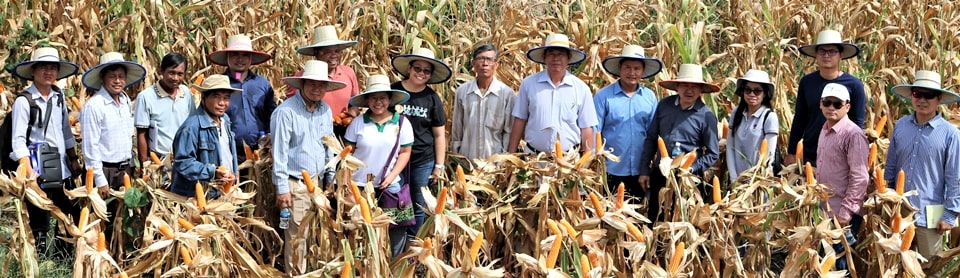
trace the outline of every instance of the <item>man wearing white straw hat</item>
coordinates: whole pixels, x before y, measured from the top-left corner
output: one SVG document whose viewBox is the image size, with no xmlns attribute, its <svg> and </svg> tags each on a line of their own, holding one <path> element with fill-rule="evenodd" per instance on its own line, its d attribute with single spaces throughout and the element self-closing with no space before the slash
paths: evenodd
<svg viewBox="0 0 960 278">
<path fill-rule="evenodd" d="M 334 175 L 332 169 L 323 167 L 336 155 L 322 141 L 323 136 L 333 136 L 333 124 L 330 106 L 322 101 L 327 92 L 343 88 L 347 84 L 329 79 L 327 63 L 317 60 L 306 61 L 303 75 L 283 78 L 286 82 L 301 92 L 289 98 L 276 109 L 271 117 L 271 133 L 273 141 L 272 150 L 274 183 L 277 187 L 277 205 L 281 208 L 288 208 L 292 213 L 288 228 L 284 232 L 284 256 L 287 274 L 303 274 L 306 270 L 306 241 L 294 246 L 294 239 L 299 231 L 301 221 L 312 206 L 311 198 L 303 180 L 310 177 L 316 185 L 332 184 Z M 305 178 L 301 171 L 306 171 L 310 176 Z M 298 260 L 294 261 L 296 251 Z"/>
<path fill-rule="evenodd" d="M 514 90 L 496 78 L 498 51 L 492 44 L 484 44 L 474 49 L 471 64 L 477 78 L 459 86 L 454 99 L 453 120 L 451 126 L 451 151 L 463 155 L 469 159 L 483 159 L 495 154 L 506 153 L 509 141 L 513 122 L 511 114 L 516 97 Z"/>
<path fill-rule="evenodd" d="M 12 138 L 2 138 L 12 141 L 12 153 L 3 154 L 27 167 L 27 173 L 36 173 L 31 163 L 22 163 L 29 160 L 32 152 L 30 146 L 40 145 L 35 151 L 43 157 L 50 157 L 52 163 L 41 163 L 42 173 L 38 178 L 42 190 L 57 208 L 73 217 L 74 222 L 79 219 L 79 211 L 64 193 L 63 187 L 70 189 L 75 187 L 72 177 L 80 173 L 79 155 L 75 150 L 76 141 L 71 129 L 62 90 L 55 85 L 58 80 L 74 75 L 79 69 L 76 64 L 61 60 L 57 48 L 42 47 L 34 50 L 31 59 L 18 64 L 14 67 L 12 72 L 15 77 L 32 82 L 15 100 L 11 112 L 7 117 L 12 117 L 11 126 Z M 50 211 L 37 207 L 31 202 L 27 202 L 27 209 L 36 248 L 40 253 L 46 250 L 50 225 Z M 64 240 L 57 239 L 56 243 L 58 247 L 54 255 L 60 257 L 65 257 L 70 253 L 68 244 Z"/>
<path fill-rule="evenodd" d="M 891 93 L 911 101 L 915 114 L 902 117 L 895 124 L 887 155 L 884 178 L 892 188 L 899 171 L 903 170 L 905 175 L 904 190 L 909 191 L 917 190 L 918 194 L 906 197 L 908 202 L 919 211 L 915 215 L 916 234 L 913 243 L 920 255 L 932 261 L 935 254 L 941 250 L 942 235 L 957 225 L 957 216 L 960 212 L 960 158 L 960 132 L 937 111 L 939 107 L 957 102 L 960 97 L 955 93 L 941 88 L 941 78 L 938 72 L 919 70 L 915 73 L 915 83 L 893 86 Z M 928 268 L 928 274 L 933 274 Z"/>
<path fill-rule="evenodd" d="M 666 173 L 662 173 L 657 166 L 661 157 L 655 156 L 658 150 L 658 138 L 662 138 L 670 152 L 670 157 L 677 158 L 688 152 L 696 152 L 696 159 L 689 171 L 700 176 L 715 163 L 719 156 L 719 142 L 716 116 L 701 99 L 702 94 L 718 92 L 721 87 L 704 81 L 702 66 L 694 64 L 681 64 L 676 79 L 659 82 L 660 86 L 678 93 L 664 98 L 658 103 L 653 121 L 647 130 L 639 165 L 639 184 L 649 198 L 647 216 L 653 222 L 663 220 L 667 213 L 660 214 L 659 199 L 659 191 L 666 183 Z M 700 185 L 699 189 L 702 195 L 710 191 Z"/>
<path fill-rule="evenodd" d="M 839 70 L 841 60 L 857 57 L 860 52 L 859 46 L 843 41 L 840 32 L 833 30 L 824 30 L 818 34 L 817 42 L 815 44 L 800 46 L 799 51 L 802 55 L 814 58 L 818 70 L 802 77 L 799 82 L 795 110 L 795 115 L 792 121 L 788 144 L 788 154 L 784 159 L 785 165 L 794 164 L 797 155 L 802 155 L 803 160 L 816 166 L 818 137 L 825 120 L 819 108 L 820 95 L 826 85 L 830 83 L 837 83 L 846 87 L 850 93 L 850 108 L 848 114 L 849 118 L 859 126 L 863 127 L 866 110 L 866 97 L 863 84 L 857 77 Z M 804 146 L 804 154 L 796 154 L 797 143 L 802 139 Z"/>
<path fill-rule="evenodd" d="M 277 107 L 273 88 L 271 84 L 266 78 L 255 73 L 250 67 L 256 65 L 264 63 L 273 57 L 269 54 L 253 49 L 251 39 L 245 35 L 235 35 L 228 37 L 227 48 L 210 53 L 207 59 L 212 63 L 227 67 L 223 74 L 229 77 L 231 86 L 242 90 L 240 94 L 231 94 L 231 104 L 227 113 L 233 122 L 232 130 L 235 134 L 235 145 L 240 148 L 245 143 L 256 149 L 260 149 L 259 143 L 269 144 L 269 133 L 262 139 L 259 132 L 269 132 L 270 116 Z M 243 161 L 247 160 L 242 152 L 238 160 Z"/>
<path fill-rule="evenodd" d="M 134 62 L 124 60 L 123 55 L 117 52 L 107 52 L 100 57 L 100 63 L 84 73 L 82 83 L 86 88 L 98 91 L 86 101 L 80 117 L 81 131 L 84 139 L 82 143 L 85 166 L 93 169 L 94 177 L 93 184 L 105 197 L 111 188 L 117 191 L 123 184 L 124 174 L 133 176 L 133 168 L 131 164 L 133 146 L 134 122 L 131 101 L 124 90 L 142 81 L 145 75 L 145 68 Z"/>
<path fill-rule="evenodd" d="M 358 109 L 348 105 L 349 99 L 359 93 L 359 85 L 355 71 L 350 67 L 341 63 L 341 55 L 345 49 L 356 45 L 357 41 L 347 40 L 341 40 L 338 36 L 336 29 L 333 25 L 325 25 L 315 29 L 314 44 L 297 49 L 297 53 L 308 56 L 327 63 L 329 76 L 331 80 L 342 82 L 346 85 L 342 88 L 326 92 L 323 101 L 330 107 L 333 116 L 338 117 L 345 114 L 349 118 L 357 117 Z M 349 122 L 346 120 L 334 123 L 334 132 L 338 137 L 342 137 Z M 289 99 L 297 90 L 292 85 L 286 94 Z M 298 76 L 302 75 L 302 71 L 294 75 Z"/>
<path fill-rule="evenodd" d="M 567 67 L 584 61 L 586 57 L 585 53 L 570 46 L 570 42 L 567 36 L 562 34 L 549 34 L 546 38 L 543 46 L 529 50 L 526 55 L 530 60 L 545 65 L 545 70 L 526 77 L 521 83 L 513 112 L 514 120 L 507 152 L 517 152 L 521 138 L 527 142 L 526 150 L 533 153 L 554 151 L 554 141 L 559 140 L 563 152 L 579 146 L 580 150 L 592 149 L 595 141 L 593 127 L 599 124 L 590 88 L 579 78 L 567 71 Z"/>
<path fill-rule="evenodd" d="M 607 160 L 607 182 L 609 189 L 613 189 L 623 183 L 627 192 L 634 197 L 642 197 L 642 189 L 639 184 L 640 157 L 642 153 L 643 145 L 636 142 L 643 142 L 648 128 L 652 122 L 657 102 L 657 98 L 653 91 L 639 83 L 644 79 L 652 77 L 662 70 L 662 62 L 658 59 L 645 57 L 643 46 L 633 45 L 625 45 L 619 56 L 607 57 L 601 65 L 610 74 L 619 78 L 617 81 L 599 90 L 594 98 L 599 123 L 598 130 L 606 140 L 605 149 L 612 149 L 613 154 L 619 157 L 619 161 Z"/>
<path fill-rule="evenodd" d="M 179 53 L 169 53 L 162 58 L 159 67 L 159 80 L 153 85 L 146 88 L 136 96 L 134 108 L 134 123 L 137 129 L 137 143 L 138 157 L 142 163 L 150 160 L 149 156 L 151 152 L 155 153 L 162 159 L 172 153 L 172 141 L 177 130 L 183 122 L 196 108 L 195 100 L 191 91 L 183 82 L 187 66 L 187 58 Z"/>
</svg>

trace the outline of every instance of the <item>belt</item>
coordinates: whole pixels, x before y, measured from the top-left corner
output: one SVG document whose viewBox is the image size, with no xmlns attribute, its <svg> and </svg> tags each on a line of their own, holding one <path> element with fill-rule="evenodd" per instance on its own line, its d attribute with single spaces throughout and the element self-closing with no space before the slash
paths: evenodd
<svg viewBox="0 0 960 278">
<path fill-rule="evenodd" d="M 535 154 L 538 153 L 542 152 L 534 148 L 528 144 L 526 147 L 529 150 Z M 580 146 L 580 144 L 577 144 L 573 146 L 570 148 L 575 148 Z M 566 152 L 566 150 L 563 151 Z"/>
<path fill-rule="evenodd" d="M 104 167 L 113 168 L 126 168 L 130 166 L 129 162 L 127 161 L 123 161 L 125 162 L 102 162 L 102 166 Z"/>
</svg>

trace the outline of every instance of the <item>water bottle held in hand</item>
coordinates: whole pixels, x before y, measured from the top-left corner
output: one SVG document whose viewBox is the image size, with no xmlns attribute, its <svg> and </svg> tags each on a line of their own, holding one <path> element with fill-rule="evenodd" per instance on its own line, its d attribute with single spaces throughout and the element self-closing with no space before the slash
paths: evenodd
<svg viewBox="0 0 960 278">
<path fill-rule="evenodd" d="M 267 144 L 267 139 L 265 131 L 261 131 L 263 130 L 259 131 L 257 142 L 258 148 L 264 148 Z"/>
<path fill-rule="evenodd" d="M 671 156 L 675 158 L 679 156 L 683 153 L 681 149 L 681 145 L 678 141 L 677 143 L 676 141 L 675 146 L 671 152 Z"/>
<path fill-rule="evenodd" d="M 288 228 L 289 226 L 289 221 L 292 214 L 289 208 L 284 208 L 280 211 L 280 215 L 279 228 L 284 230 Z"/>
</svg>

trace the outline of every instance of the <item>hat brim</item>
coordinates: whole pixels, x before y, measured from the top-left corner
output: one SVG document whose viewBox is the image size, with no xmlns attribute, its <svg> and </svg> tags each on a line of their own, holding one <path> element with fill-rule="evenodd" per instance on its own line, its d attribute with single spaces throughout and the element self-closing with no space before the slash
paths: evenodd
<svg viewBox="0 0 960 278">
<path fill-rule="evenodd" d="M 333 80 L 327 79 L 323 79 L 317 76 L 293 76 L 289 77 L 284 77 L 283 80 L 290 86 L 302 90 L 303 84 L 305 80 L 313 80 L 318 81 L 325 82 L 326 86 L 326 90 L 330 91 L 345 88 L 346 84 L 340 81 Z"/>
<path fill-rule="evenodd" d="M 212 63 L 222 66 L 228 66 L 227 60 L 227 56 L 228 52 L 236 52 L 251 53 L 251 65 L 258 65 L 263 63 L 271 59 L 272 55 L 264 52 L 258 51 L 234 50 L 220 50 L 212 53 L 208 55 L 208 60 Z"/>
<path fill-rule="evenodd" d="M 452 75 L 452 70 L 448 65 L 437 59 L 411 54 L 402 54 L 393 58 L 391 62 L 393 68 L 405 78 L 409 78 L 408 74 L 411 62 L 417 60 L 422 60 L 432 64 L 433 72 L 427 82 L 427 84 L 434 84 L 446 82 Z"/>
<path fill-rule="evenodd" d="M 942 97 L 940 101 L 940 105 L 951 104 L 960 101 L 960 96 L 953 92 L 941 89 L 921 86 L 907 85 L 898 85 L 891 88 L 891 92 L 896 95 L 910 102 L 913 100 L 912 92 L 914 88 L 921 88 L 926 90 L 937 91 L 942 93 Z"/>
<path fill-rule="evenodd" d="M 821 44 L 814 44 L 801 46 L 798 50 L 801 54 L 809 57 L 816 58 L 816 52 L 817 46 L 826 45 L 837 45 L 841 47 L 841 59 L 843 60 L 855 57 L 857 57 L 861 51 L 859 47 L 853 44 L 847 43 L 825 43 Z"/>
<path fill-rule="evenodd" d="M 320 43 L 299 48 L 296 50 L 298 54 L 309 56 L 315 56 L 318 49 L 325 47 L 336 46 L 342 46 L 345 48 L 352 47 L 356 45 L 358 41 L 343 41 L 339 40 L 337 41 L 333 41 Z"/>
<path fill-rule="evenodd" d="M 26 61 L 20 63 L 15 66 L 12 73 L 16 77 L 26 80 L 34 80 L 34 76 L 31 68 L 34 64 L 39 63 L 59 63 L 59 69 L 57 79 L 58 80 L 74 75 L 79 71 L 79 66 L 73 63 L 64 61 Z"/>
<path fill-rule="evenodd" d="M 204 94 L 210 91 L 221 90 L 229 91 L 232 93 L 238 93 L 243 91 L 240 89 L 235 88 L 231 87 L 203 87 L 199 85 L 191 85 L 190 87 L 197 90 L 199 93 Z"/>
<path fill-rule="evenodd" d="M 751 82 L 759 84 L 765 88 L 765 95 L 768 95 L 771 99 L 775 94 L 775 86 L 771 83 L 764 82 L 746 79 L 741 78 L 737 80 L 735 92 L 736 95 L 742 97 L 743 90 L 747 82 Z"/>
<path fill-rule="evenodd" d="M 644 71 L 641 77 L 643 79 L 651 77 L 662 71 L 663 63 L 659 59 L 651 58 L 641 58 L 625 56 L 617 56 L 613 57 L 610 57 L 603 60 L 602 65 L 603 69 L 610 74 L 617 77 L 620 77 L 620 73 L 619 66 L 623 60 L 636 60 L 644 62 Z"/>
<path fill-rule="evenodd" d="M 659 85 L 664 88 L 671 90 L 676 91 L 677 86 L 681 83 L 699 84 L 702 88 L 702 93 L 712 93 L 717 92 L 721 89 L 718 85 L 710 83 L 702 82 L 691 81 L 677 80 L 668 80 L 659 82 Z"/>
<path fill-rule="evenodd" d="M 385 89 L 383 90 L 376 90 L 366 91 L 350 98 L 349 103 L 351 106 L 368 108 L 366 101 L 367 96 L 372 94 L 381 92 L 390 93 L 391 101 L 390 107 L 395 105 L 404 103 L 409 100 L 410 96 L 407 92 L 401 90 Z"/>
<path fill-rule="evenodd" d="M 550 48 L 555 48 L 569 50 L 571 55 L 570 56 L 570 60 L 567 65 L 572 65 L 577 64 L 582 62 L 586 59 L 586 55 L 584 52 L 574 48 L 558 46 L 542 46 L 529 50 L 527 54 L 528 59 L 541 64 L 545 64 L 545 61 L 543 57 L 546 50 Z"/>
<path fill-rule="evenodd" d="M 82 82 L 85 87 L 94 90 L 99 90 L 102 86 L 102 80 L 100 74 L 104 68 L 114 65 L 123 65 L 126 70 L 126 84 L 124 89 L 131 87 L 139 83 L 145 78 L 146 70 L 142 65 L 129 61 L 119 61 L 115 62 L 110 62 L 98 65 L 86 71 L 82 77 Z"/>
</svg>

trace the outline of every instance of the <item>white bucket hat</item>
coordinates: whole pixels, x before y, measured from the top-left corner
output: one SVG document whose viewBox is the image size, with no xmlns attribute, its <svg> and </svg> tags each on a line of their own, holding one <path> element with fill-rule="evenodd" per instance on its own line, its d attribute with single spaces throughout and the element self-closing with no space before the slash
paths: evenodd
<svg viewBox="0 0 960 278">
<path fill-rule="evenodd" d="M 374 93 L 385 92 L 389 94 L 391 99 L 391 106 L 404 103 L 410 98 L 409 94 L 405 91 L 392 89 L 390 85 L 390 79 L 385 75 L 370 75 L 367 80 L 367 90 L 362 93 L 350 98 L 349 103 L 351 106 L 360 107 L 367 107 L 366 97 Z"/>
<path fill-rule="evenodd" d="M 854 44 L 843 42 L 842 37 L 840 32 L 833 30 L 825 30 L 818 33 L 817 40 L 815 44 L 801 46 L 798 50 L 803 55 L 816 58 L 817 47 L 823 45 L 837 45 L 840 49 L 841 59 L 847 59 L 855 57 L 860 53 L 860 48 Z"/>
<path fill-rule="evenodd" d="M 545 64 L 544 55 L 545 51 L 549 48 L 560 48 L 568 50 L 570 53 L 570 59 L 568 64 L 570 65 L 579 63 L 585 60 L 586 56 L 584 52 L 574 48 L 570 47 L 571 44 L 567 35 L 554 33 L 548 35 L 545 40 L 543 46 L 532 49 L 527 52 L 528 59 L 541 64 Z"/>
<path fill-rule="evenodd" d="M 202 94 L 203 94 L 209 91 L 218 90 L 226 90 L 232 93 L 237 93 L 243 91 L 240 89 L 238 89 L 231 86 L 229 78 L 225 75 L 220 74 L 216 74 L 208 77 L 204 79 L 201 85 L 191 85 L 191 87 L 198 90 Z"/>
<path fill-rule="evenodd" d="M 412 53 L 399 55 L 393 58 L 391 62 L 394 69 L 406 78 L 409 78 L 408 73 L 412 62 L 416 60 L 422 60 L 432 64 L 432 73 L 429 80 L 428 79 L 427 84 L 433 84 L 445 82 L 452 76 L 452 70 L 447 64 L 435 58 L 434 52 L 429 49 L 417 47 L 413 49 Z"/>
<path fill-rule="evenodd" d="M 145 68 L 140 64 L 130 61 L 124 60 L 123 54 L 116 52 L 109 52 L 101 55 L 99 64 L 88 70 L 82 75 L 82 82 L 85 87 L 94 90 L 99 90 L 102 86 L 102 80 L 101 73 L 103 69 L 109 66 L 118 64 L 123 66 L 126 70 L 126 84 L 125 89 L 137 84 L 144 79 L 146 72 Z"/>
<path fill-rule="evenodd" d="M 747 82 L 751 82 L 760 84 L 764 87 L 765 91 L 765 97 L 770 97 L 771 99 L 774 94 L 774 84 L 770 81 L 769 74 L 766 72 L 761 70 L 751 69 L 746 72 L 744 76 L 737 80 L 735 94 L 742 97 L 743 90 Z"/>
<path fill-rule="evenodd" d="M 13 75 L 24 80 L 32 80 L 34 79 L 32 66 L 38 63 L 58 63 L 59 65 L 58 80 L 71 76 L 77 73 L 79 69 L 77 64 L 61 60 L 58 50 L 51 47 L 40 47 L 33 51 L 31 59 L 17 64 L 13 69 Z"/>
<path fill-rule="evenodd" d="M 933 71 L 919 70 L 915 72 L 915 79 L 913 84 L 905 84 L 897 85 L 891 88 L 892 93 L 908 100 L 912 102 L 912 91 L 916 88 L 920 88 L 928 90 L 942 92 L 940 104 L 949 104 L 960 101 L 960 96 L 953 92 L 941 88 L 941 77 L 939 73 Z"/>
<path fill-rule="evenodd" d="M 233 35 L 228 38 L 226 49 L 216 51 L 208 55 L 208 60 L 215 64 L 223 66 L 228 66 L 227 61 L 227 52 L 242 52 L 251 53 L 251 65 L 257 65 L 265 62 L 273 58 L 270 54 L 260 51 L 253 50 L 252 45 L 252 41 L 247 35 Z"/>
<path fill-rule="evenodd" d="M 664 88 L 675 91 L 679 83 L 685 83 L 700 84 L 702 87 L 702 93 L 711 93 L 719 91 L 721 89 L 718 85 L 710 83 L 704 81 L 703 76 L 703 71 L 701 66 L 696 64 L 681 64 L 678 73 L 677 78 L 670 80 L 660 82 L 659 85 Z"/>
<path fill-rule="evenodd" d="M 314 44 L 300 48 L 296 50 L 300 55 L 315 56 L 317 50 L 324 47 L 333 46 L 338 46 L 351 47 L 357 44 L 357 41 L 345 41 L 339 39 L 336 29 L 333 25 L 327 25 L 316 28 L 314 33 Z"/>
<path fill-rule="evenodd" d="M 641 78 L 648 78 L 658 73 L 662 70 L 663 64 L 659 59 L 645 57 L 643 46 L 633 45 L 624 46 L 620 55 L 618 56 L 609 57 L 603 60 L 602 65 L 603 69 L 607 71 L 610 74 L 619 77 L 620 73 L 619 67 L 623 60 L 639 60 L 644 63 L 644 71 Z"/>
<path fill-rule="evenodd" d="M 308 80 L 323 81 L 326 85 L 328 91 L 335 90 L 346 87 L 346 84 L 342 82 L 330 79 L 328 75 L 328 64 L 325 62 L 317 60 L 306 60 L 304 71 L 302 76 L 292 76 L 283 78 L 284 81 L 292 87 L 302 90 L 304 80 Z"/>
</svg>

